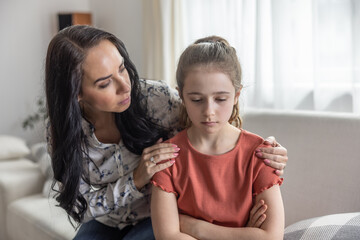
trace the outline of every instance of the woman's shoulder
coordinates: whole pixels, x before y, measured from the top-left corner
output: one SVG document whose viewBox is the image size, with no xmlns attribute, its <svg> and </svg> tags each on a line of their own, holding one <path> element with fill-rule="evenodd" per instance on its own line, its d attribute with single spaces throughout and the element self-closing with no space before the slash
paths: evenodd
<svg viewBox="0 0 360 240">
<path fill-rule="evenodd" d="M 159 96 L 163 95 L 166 96 L 170 96 L 173 94 L 177 95 L 177 92 L 168 85 L 165 81 L 161 80 L 156 80 L 140 79 L 140 85 L 142 94 L 143 94 L 146 96 L 150 96 L 154 95 L 155 96 Z"/>
<path fill-rule="evenodd" d="M 140 84 L 142 95 L 140 100 L 146 107 L 149 118 L 155 123 L 166 128 L 174 129 L 178 128 L 180 104 L 181 103 L 180 99 L 176 90 L 170 87 L 167 83 L 163 81 L 147 80 L 140 80 Z"/>
</svg>

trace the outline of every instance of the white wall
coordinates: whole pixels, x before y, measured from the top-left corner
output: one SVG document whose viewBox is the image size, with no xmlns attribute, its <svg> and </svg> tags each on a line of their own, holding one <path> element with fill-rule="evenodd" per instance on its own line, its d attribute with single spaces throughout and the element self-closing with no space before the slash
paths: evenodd
<svg viewBox="0 0 360 240">
<path fill-rule="evenodd" d="M 143 60 L 143 37 L 142 0 L 90 0 L 90 7 L 93 12 L 95 26 L 101 28 L 114 34 L 124 42 L 131 59 L 136 66 L 141 78 L 144 67 Z"/>
<path fill-rule="evenodd" d="M 37 109 L 36 102 L 43 95 L 44 67 L 45 57 L 48 43 L 57 31 L 57 13 L 74 11 L 83 12 L 92 11 L 94 25 L 100 27 L 113 33 L 124 41 L 132 59 L 137 66 L 140 73 L 143 65 L 141 60 L 142 50 L 142 9 L 141 0 L 78 0 L 74 1 L 70 0 L 0 0 L 0 73 L 1 77 L 0 94 L 0 134 L 7 134 L 22 137 L 30 144 L 43 140 L 44 133 L 42 124 L 33 130 L 23 130 L 22 125 L 23 120 Z"/>
</svg>

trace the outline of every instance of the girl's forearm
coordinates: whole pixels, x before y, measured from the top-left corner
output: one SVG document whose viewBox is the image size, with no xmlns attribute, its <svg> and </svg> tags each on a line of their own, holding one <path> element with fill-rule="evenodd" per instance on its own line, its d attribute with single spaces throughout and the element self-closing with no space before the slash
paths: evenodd
<svg viewBox="0 0 360 240">
<path fill-rule="evenodd" d="M 160 236 L 156 236 L 156 239 L 159 240 L 195 240 L 197 239 L 185 233 L 177 232 L 179 233 L 171 234 L 173 235 Z"/>
<path fill-rule="evenodd" d="M 234 239 L 239 240 L 245 239 L 247 240 L 276 239 L 282 239 L 282 235 L 276 236 L 272 235 L 264 230 L 259 228 L 245 227 L 237 228 L 225 227 L 209 223 L 205 221 L 199 220 L 194 220 L 198 222 L 193 222 L 192 227 L 182 228 L 181 231 L 190 235 L 197 239 L 206 240 L 215 240 L 219 239 L 230 240 Z"/>
</svg>

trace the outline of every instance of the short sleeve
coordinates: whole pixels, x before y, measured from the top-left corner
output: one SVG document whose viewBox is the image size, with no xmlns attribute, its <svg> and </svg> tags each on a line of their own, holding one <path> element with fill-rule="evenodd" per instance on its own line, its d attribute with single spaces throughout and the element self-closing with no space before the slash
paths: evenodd
<svg viewBox="0 0 360 240">
<path fill-rule="evenodd" d="M 253 196 L 255 196 L 270 188 L 275 185 L 281 185 L 283 181 L 283 179 L 276 175 L 274 169 L 266 165 L 263 161 L 264 160 L 259 158 L 255 155 L 254 151 L 252 158 L 253 166 L 253 172 L 254 176 L 253 181 Z M 258 147 L 266 147 L 268 146 L 262 145 Z"/>
<path fill-rule="evenodd" d="M 171 193 L 174 193 L 177 197 L 178 195 L 178 194 L 174 186 L 174 183 L 172 177 L 172 173 L 170 169 L 171 169 L 176 166 L 174 165 L 155 174 L 154 175 L 152 179 L 151 182 L 154 186 L 161 188 L 164 191 Z"/>
</svg>

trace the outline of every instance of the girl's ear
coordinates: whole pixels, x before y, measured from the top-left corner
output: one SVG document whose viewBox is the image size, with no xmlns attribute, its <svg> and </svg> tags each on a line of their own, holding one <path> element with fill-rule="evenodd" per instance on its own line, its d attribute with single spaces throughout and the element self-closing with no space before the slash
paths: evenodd
<svg viewBox="0 0 360 240">
<path fill-rule="evenodd" d="M 235 94 L 234 105 L 237 104 L 239 96 L 240 96 L 241 89 L 239 89 Z"/>
<path fill-rule="evenodd" d="M 176 89 L 178 92 L 178 94 L 183 101 L 182 95 L 178 87 L 176 87 Z"/>
</svg>

